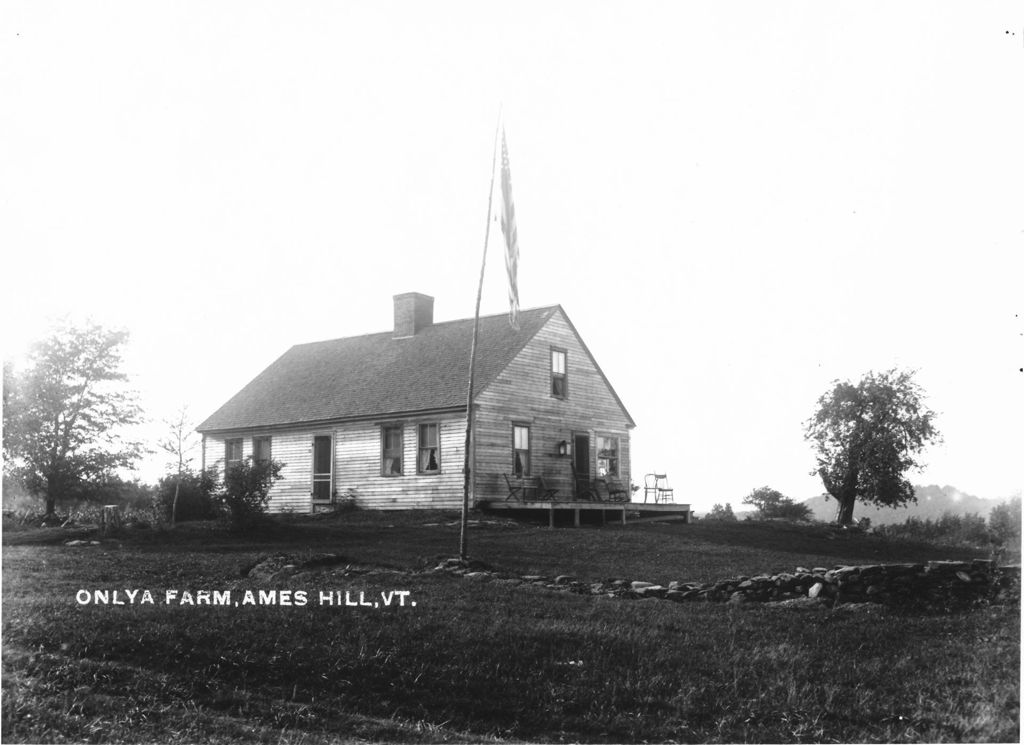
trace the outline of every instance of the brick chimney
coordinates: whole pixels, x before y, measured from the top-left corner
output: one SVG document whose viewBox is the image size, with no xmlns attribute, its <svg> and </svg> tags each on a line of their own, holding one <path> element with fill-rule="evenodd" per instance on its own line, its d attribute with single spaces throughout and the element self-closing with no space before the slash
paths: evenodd
<svg viewBox="0 0 1024 745">
<path fill-rule="evenodd" d="M 411 337 L 421 330 L 433 325 L 433 308 L 434 298 L 420 293 L 412 292 L 393 296 L 394 304 L 394 338 L 406 338 Z"/>
</svg>

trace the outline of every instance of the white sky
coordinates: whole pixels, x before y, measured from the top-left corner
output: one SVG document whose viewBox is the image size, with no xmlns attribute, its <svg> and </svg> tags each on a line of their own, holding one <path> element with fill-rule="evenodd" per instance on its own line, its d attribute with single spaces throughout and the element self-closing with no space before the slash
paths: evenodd
<svg viewBox="0 0 1024 745">
<path fill-rule="evenodd" d="M 1004 498 L 1022 488 L 1024 154 L 1024 8 L 1017 2 L 695 3 L 11 2 L 0 4 L 0 227 L 4 356 L 15 357 L 63 313 L 131 330 L 127 364 L 158 437 L 163 419 L 187 402 L 196 421 L 206 417 L 292 344 L 390 329 L 393 294 L 415 290 L 434 295 L 437 321 L 472 316 L 484 229 L 493 132 L 500 105 L 508 134 L 521 252 L 519 284 L 523 307 L 562 303 L 635 419 L 634 479 L 653 469 L 666 470 L 678 493 L 702 511 L 768 484 L 799 500 L 822 492 L 801 427 L 831 381 L 897 365 L 917 369 L 945 437 L 915 481 L 953 485 L 979 496 Z M 498 234 L 493 233 L 482 311 L 507 309 Z M 155 480 L 164 460 L 156 455 L 140 474 Z"/>
</svg>

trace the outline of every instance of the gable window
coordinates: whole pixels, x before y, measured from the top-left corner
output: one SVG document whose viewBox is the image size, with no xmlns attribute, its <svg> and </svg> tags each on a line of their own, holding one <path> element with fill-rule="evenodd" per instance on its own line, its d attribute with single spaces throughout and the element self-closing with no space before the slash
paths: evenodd
<svg viewBox="0 0 1024 745">
<path fill-rule="evenodd" d="M 440 473 L 439 426 L 436 422 L 427 424 L 420 424 L 418 429 L 419 437 L 417 471 L 423 474 Z"/>
<path fill-rule="evenodd" d="M 271 436 L 253 437 L 253 458 L 255 462 L 269 462 L 271 459 Z"/>
<path fill-rule="evenodd" d="M 518 478 L 530 475 L 530 430 L 528 426 L 524 425 L 513 425 L 513 473 Z"/>
<path fill-rule="evenodd" d="M 607 436 L 598 435 L 597 440 L 597 469 L 599 477 L 615 477 L 619 476 L 619 438 Z"/>
<path fill-rule="evenodd" d="M 243 456 L 243 442 L 242 438 L 225 439 L 225 471 L 237 465 L 241 464 Z"/>
<path fill-rule="evenodd" d="M 401 425 L 382 427 L 382 476 L 393 476 L 402 475 L 403 443 L 403 429 Z"/>
<path fill-rule="evenodd" d="M 567 352 L 561 349 L 551 348 L 551 396 L 558 398 L 567 398 L 568 392 L 567 361 Z"/>
</svg>

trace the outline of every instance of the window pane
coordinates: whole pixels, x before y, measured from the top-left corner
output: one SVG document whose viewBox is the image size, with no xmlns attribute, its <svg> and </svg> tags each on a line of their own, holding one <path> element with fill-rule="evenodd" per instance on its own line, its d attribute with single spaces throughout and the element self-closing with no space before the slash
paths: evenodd
<svg viewBox="0 0 1024 745">
<path fill-rule="evenodd" d="M 438 443 L 438 424 L 424 424 L 420 426 L 420 447 L 437 447 Z"/>
<path fill-rule="evenodd" d="M 560 375 L 554 375 L 552 378 L 552 395 L 558 397 L 565 397 L 565 377 Z"/>
<path fill-rule="evenodd" d="M 271 458 L 271 437 L 256 437 L 253 441 L 253 455 L 255 460 L 259 462 L 264 461 L 269 461 Z"/>
<path fill-rule="evenodd" d="M 552 351 L 552 373 L 564 375 L 566 370 L 566 356 L 564 352 L 560 351 Z"/>
<path fill-rule="evenodd" d="M 402 475 L 403 446 L 402 427 L 385 427 L 382 431 L 383 448 L 382 457 L 382 472 L 386 475 Z"/>
</svg>

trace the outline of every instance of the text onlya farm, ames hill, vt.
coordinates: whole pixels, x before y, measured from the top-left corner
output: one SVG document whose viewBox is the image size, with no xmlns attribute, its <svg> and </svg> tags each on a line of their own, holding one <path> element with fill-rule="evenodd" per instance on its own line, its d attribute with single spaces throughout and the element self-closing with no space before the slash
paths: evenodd
<svg viewBox="0 0 1024 745">
<path fill-rule="evenodd" d="M 357 590 L 204 590 L 190 590 L 168 589 L 161 591 L 152 591 L 148 589 L 81 589 L 76 592 L 75 600 L 78 605 L 118 606 L 145 605 L 229 607 L 263 606 L 302 607 L 313 605 L 334 607 L 365 608 L 415 607 L 418 603 L 411 599 L 411 592 L 407 590 L 387 590 L 377 591 Z"/>
</svg>

